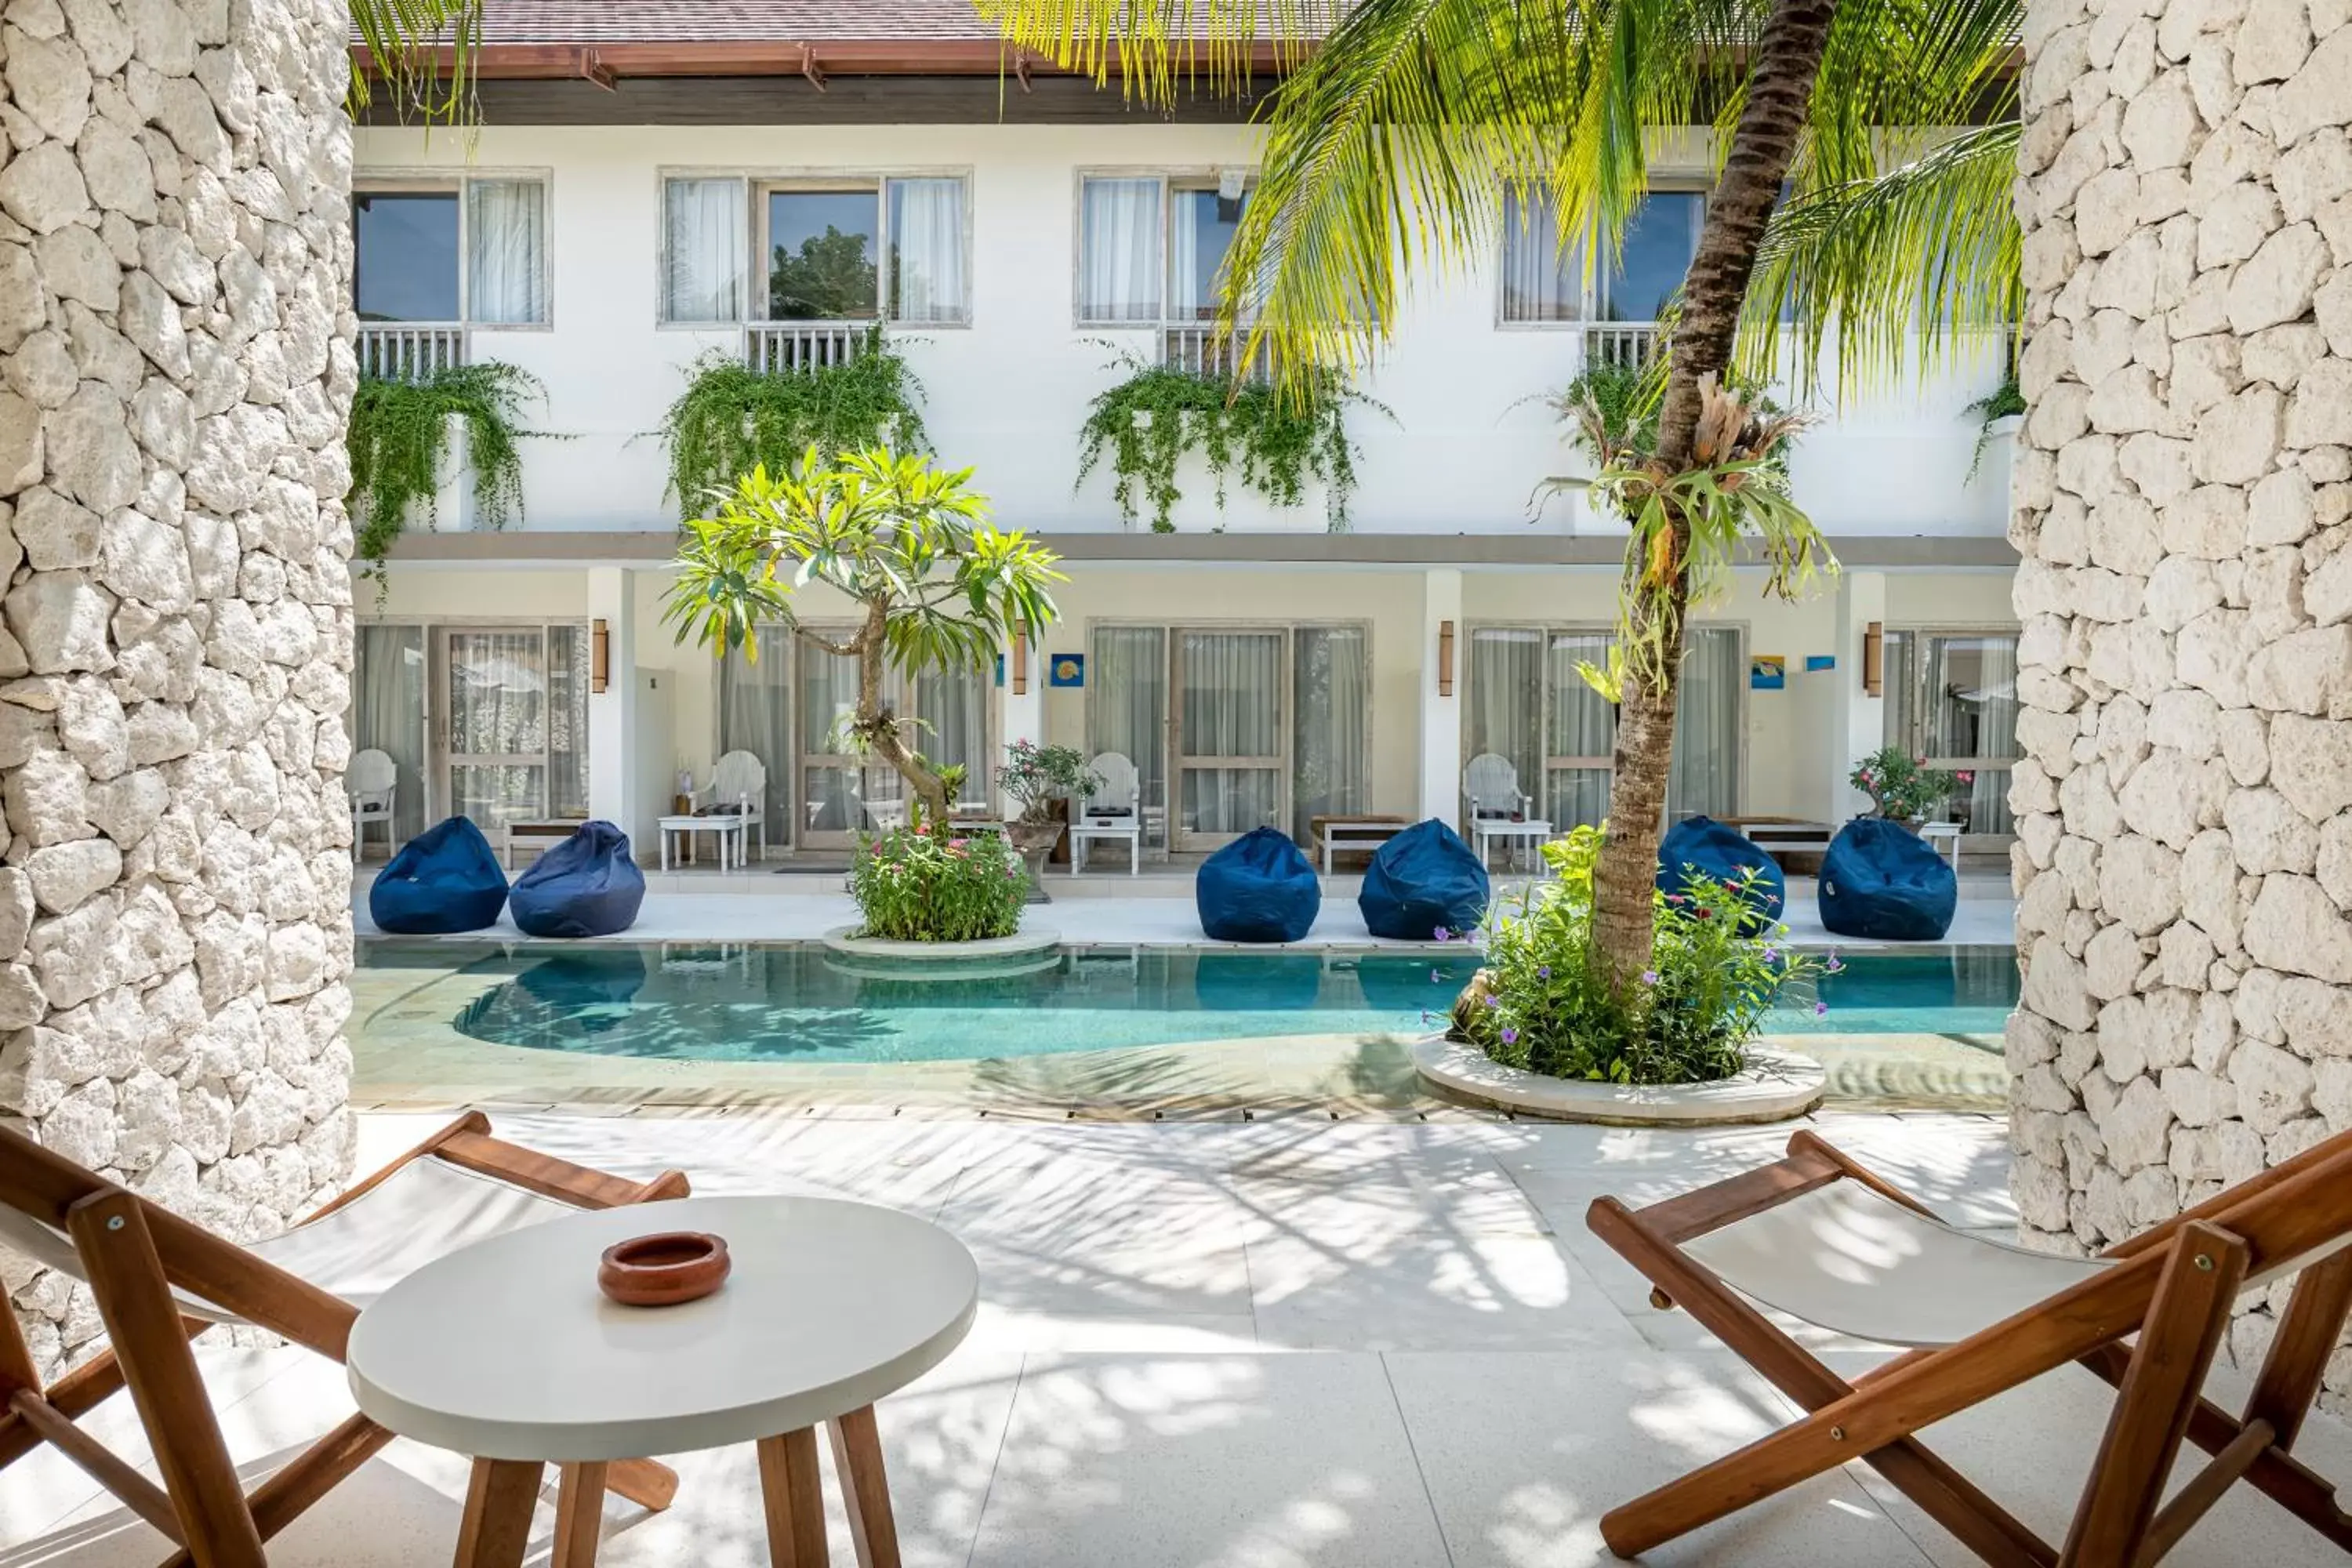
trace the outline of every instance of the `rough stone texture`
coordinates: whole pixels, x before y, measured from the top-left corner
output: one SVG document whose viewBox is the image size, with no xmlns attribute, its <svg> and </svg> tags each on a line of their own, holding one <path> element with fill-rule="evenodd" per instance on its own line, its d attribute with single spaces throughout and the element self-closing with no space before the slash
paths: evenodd
<svg viewBox="0 0 2352 1568">
<path fill-rule="evenodd" d="M 2029 304 L 2020 381 L 2028 401 L 2011 535 L 2020 549 L 2019 763 L 2012 776 L 2022 1001 L 2009 1030 L 2016 1192 L 2029 1240 L 2067 1250 L 2100 1249 L 2352 1125 L 2352 6 L 2293 0 L 2035 0 L 2025 28 L 2024 132 L 2018 196 Z M 2233 1355 L 2260 1357 L 2284 1295 L 2252 1295 L 2231 1339 Z M 2352 1405 L 2352 1353 L 2338 1352 L 2327 1373 L 2328 1402 Z M 40 549 L 70 550 L 73 519 L 58 512 Z"/>
<path fill-rule="evenodd" d="M 352 641 L 343 426 L 352 389 L 345 9 L 319 0 L 15 0 L 0 23 L 0 1121 L 221 1232 L 245 1237 L 276 1230 L 348 1173 L 348 832 L 339 736 Z M 86 1353 L 100 1329 L 87 1291 L 0 1252 L 0 1278 L 43 1370 Z"/>
</svg>

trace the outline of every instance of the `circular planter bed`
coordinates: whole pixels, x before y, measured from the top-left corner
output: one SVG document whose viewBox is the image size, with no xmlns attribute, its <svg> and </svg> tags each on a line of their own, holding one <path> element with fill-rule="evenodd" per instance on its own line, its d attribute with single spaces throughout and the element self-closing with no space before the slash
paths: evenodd
<svg viewBox="0 0 2352 1568">
<path fill-rule="evenodd" d="M 1763 1047 L 1750 1050 L 1748 1068 L 1732 1078 L 1704 1083 L 1656 1086 L 1630 1086 L 1557 1079 L 1498 1064 L 1473 1047 L 1438 1036 L 1418 1042 L 1411 1052 L 1421 1079 L 1447 1093 L 1489 1106 L 1559 1120 L 1622 1125 L 1684 1126 L 1776 1121 L 1801 1115 L 1822 1102 L 1827 1083 L 1823 1067 L 1807 1057 Z"/>
<path fill-rule="evenodd" d="M 1056 929 L 1029 926 L 1009 937 L 961 942 L 919 942 L 861 938 L 854 934 L 856 928 L 843 925 L 825 931 L 820 939 L 829 951 L 828 966 L 860 977 L 899 979 L 958 979 L 992 978 L 1024 973 L 1050 967 L 1060 961 L 1061 936 Z"/>
</svg>

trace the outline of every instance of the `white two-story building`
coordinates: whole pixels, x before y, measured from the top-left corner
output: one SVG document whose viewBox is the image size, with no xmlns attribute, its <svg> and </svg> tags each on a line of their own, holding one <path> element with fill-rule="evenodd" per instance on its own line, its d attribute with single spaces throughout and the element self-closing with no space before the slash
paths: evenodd
<svg viewBox="0 0 2352 1568">
<path fill-rule="evenodd" d="M 1189 471 L 1172 533 L 1123 521 L 1104 471 L 1079 481 L 1080 423 L 1129 357 L 1197 363 L 1209 343 L 1212 280 L 1259 153 L 1245 106 L 1203 97 L 1164 114 L 1011 57 L 961 0 L 667 6 L 490 0 L 478 134 L 370 124 L 357 137 L 356 301 L 362 365 L 392 374 L 460 359 L 520 365 L 547 389 L 524 454 L 524 517 L 505 530 L 472 529 L 461 489 L 396 542 L 383 588 L 362 583 L 354 743 L 394 759 L 400 837 L 454 811 L 484 823 L 591 812 L 646 837 L 679 776 L 745 750 L 765 766 L 767 855 L 838 848 L 898 785 L 836 749 L 836 716 L 853 690 L 845 662 L 777 637 L 755 663 L 678 646 L 659 615 L 679 515 L 657 426 L 700 355 L 772 365 L 853 352 L 876 321 L 919 376 L 929 441 L 943 463 L 971 467 L 999 522 L 1039 535 L 1065 559 L 1060 624 L 998 671 L 926 677 L 899 696 L 930 755 L 985 776 L 1005 742 L 1028 736 L 1133 759 L 1154 850 L 1195 851 L 1266 822 L 1303 837 L 1314 815 L 1461 816 L 1467 761 L 1493 752 L 1553 824 L 1596 819 L 1607 800 L 1612 715 L 1575 670 L 1606 647 L 1622 534 L 1571 492 L 1538 505 L 1544 480 L 1586 468 L 1547 402 L 1593 353 L 1641 354 L 1692 253 L 1706 198 L 1703 147 L 1662 172 L 1613 270 L 1560 262 L 1543 215 L 1513 215 L 1472 268 L 1423 274 L 1360 389 L 1388 410 L 1350 412 L 1360 483 L 1339 532 L 1319 492 L 1287 509 Z M 1967 409 L 2000 379 L 2000 343 L 1941 372 L 1826 402 L 1792 459 L 1796 495 L 1832 541 L 1844 574 L 1801 605 L 1763 598 L 1755 574 L 1698 619 L 1685 683 L 1674 811 L 1842 819 L 1852 759 L 1889 741 L 1976 773 L 1951 807 L 1979 847 L 2003 843 L 2015 695 L 2005 441 L 1975 463 L 1980 424 Z M 828 232 L 862 264 L 814 303 L 782 273 Z"/>
</svg>

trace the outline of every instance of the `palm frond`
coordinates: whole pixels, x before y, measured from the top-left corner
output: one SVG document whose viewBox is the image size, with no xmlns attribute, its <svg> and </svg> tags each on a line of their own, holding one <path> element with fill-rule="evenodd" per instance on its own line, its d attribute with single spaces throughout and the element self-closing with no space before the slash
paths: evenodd
<svg viewBox="0 0 2352 1568">
<path fill-rule="evenodd" d="M 484 0 L 350 0 L 352 24 L 366 51 L 366 63 L 354 55 L 345 106 L 354 119 L 369 108 L 379 87 L 387 94 L 393 112 L 401 119 L 469 127 L 479 121 L 477 70 L 482 33 Z"/>
<path fill-rule="evenodd" d="M 1752 375 L 1767 376 L 1792 357 L 1800 384 L 1817 381 L 1832 337 L 1838 381 L 1867 384 L 1924 361 L 1932 365 L 1988 331 L 2005 329 L 2021 319 L 2020 235 L 2011 203 L 2020 126 L 2012 121 L 1961 132 L 1883 175 L 1825 188 L 1793 199 L 1778 213 L 1759 254 L 1743 319 L 1741 363 Z"/>
</svg>

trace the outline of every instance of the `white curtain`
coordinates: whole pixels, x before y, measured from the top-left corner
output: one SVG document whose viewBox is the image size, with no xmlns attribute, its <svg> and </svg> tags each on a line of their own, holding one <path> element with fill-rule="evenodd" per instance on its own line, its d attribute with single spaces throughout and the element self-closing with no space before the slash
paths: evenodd
<svg viewBox="0 0 2352 1568">
<path fill-rule="evenodd" d="M 1167 652 L 1165 629 L 1155 626 L 1094 626 L 1087 690 L 1087 747 L 1089 757 L 1113 752 L 1127 757 L 1137 768 L 1147 845 L 1165 847 L 1167 785 L 1164 750 L 1167 710 Z"/>
<path fill-rule="evenodd" d="M 1369 744 L 1369 663 L 1367 633 L 1361 626 L 1298 627 L 1294 634 L 1293 837 L 1305 845 L 1314 816 L 1358 815 L 1370 809 Z"/>
<path fill-rule="evenodd" d="M 979 671 L 963 668 L 923 673 L 916 680 L 915 714 L 920 721 L 909 743 L 936 766 L 961 765 L 967 769 L 966 782 L 956 797 L 961 800 L 983 800 L 992 796 L 993 782 L 986 742 L 989 688 Z"/>
<path fill-rule="evenodd" d="M 1160 284 L 1163 249 L 1160 237 L 1161 182 L 1152 178 L 1088 178 L 1082 187 L 1080 317 L 1090 322 L 1151 322 L 1160 319 Z"/>
<path fill-rule="evenodd" d="M 1580 316 L 1581 287 L 1580 269 L 1559 247 L 1555 205 L 1546 192 L 1533 185 L 1506 190 L 1503 256 L 1503 320 L 1518 322 L 1572 321 Z"/>
<path fill-rule="evenodd" d="M 663 320 L 669 322 L 732 322 L 742 319 L 742 286 L 748 248 L 746 189 L 742 180 L 731 178 L 668 179 L 665 185 L 665 248 L 662 287 Z"/>
<path fill-rule="evenodd" d="M 1980 639 L 1980 716 L 1977 755 L 1986 759 L 2013 759 L 2021 755 L 2014 733 L 2017 713 L 2017 646 L 2015 637 L 1999 637 Z M 1978 834 L 2010 834 L 2015 831 L 2008 803 L 2010 769 L 1979 765 L 1969 788 L 1969 832 Z"/>
<path fill-rule="evenodd" d="M 803 803 L 798 826 L 809 832 L 845 833 L 866 826 L 861 811 L 865 787 L 857 763 L 846 755 L 846 721 L 855 714 L 857 696 L 857 660 L 828 653 L 803 641 L 796 648 L 800 671 L 800 745 L 806 761 L 803 768 Z M 818 763 L 813 759 L 843 756 L 841 763 Z"/>
<path fill-rule="evenodd" d="M 559 624 L 549 628 L 548 808 L 551 816 L 586 816 L 587 810 L 588 736 L 586 702 L 590 682 L 590 638 L 585 626 Z"/>
<path fill-rule="evenodd" d="M 361 625 L 357 626 L 351 742 L 353 752 L 373 749 L 386 752 L 395 766 L 395 787 L 393 821 L 395 838 L 402 843 L 422 832 L 426 821 L 425 705 L 425 628 L 417 626 Z"/>
<path fill-rule="evenodd" d="M 790 727 L 790 657 L 793 634 L 784 626 L 770 625 L 756 628 L 756 660 L 741 647 L 731 649 L 719 665 L 719 754 L 743 750 L 757 758 L 765 769 L 766 790 L 762 806 L 772 839 L 788 834 L 796 816 L 791 808 L 793 741 Z"/>
<path fill-rule="evenodd" d="M 1277 632 L 1181 632 L 1179 740 L 1187 759 L 1278 759 L 1282 751 L 1282 635 Z M 1260 826 L 1280 825 L 1283 775 L 1278 762 L 1273 766 L 1187 766 L 1180 782 L 1185 830 L 1209 836 L 1239 835 Z"/>
<path fill-rule="evenodd" d="M 1168 317 L 1172 320 L 1205 319 L 1213 314 L 1214 276 L 1202 276 L 1200 262 L 1200 204 L 1190 190 L 1173 193 L 1169 206 L 1169 239 Z"/>
<path fill-rule="evenodd" d="M 919 323 L 961 322 L 970 315 L 964 246 L 964 182 L 958 178 L 893 179 L 888 184 L 891 280 L 890 317 L 896 321 Z"/>
<path fill-rule="evenodd" d="M 1520 792 L 1536 795 L 1544 763 L 1543 715 L 1547 634 L 1533 627 L 1486 627 L 1471 631 L 1466 696 L 1469 720 L 1465 765 L 1482 754 L 1498 755 L 1513 766 Z M 1516 802 L 1481 802 L 1478 810 L 1492 815 L 1516 809 Z"/>
<path fill-rule="evenodd" d="M 546 186 L 540 181 L 478 179 L 467 183 L 468 255 L 468 315 L 473 323 L 536 324 L 548 321 L 546 207 Z"/>
<path fill-rule="evenodd" d="M 545 666 L 546 638 L 541 631 L 461 631 L 449 636 L 448 704 L 451 808 L 493 834 L 508 822 L 546 812 L 549 695 Z"/>
<path fill-rule="evenodd" d="M 1691 627 L 1678 691 L 1676 723 L 1668 788 L 1668 815 L 1671 821 L 1696 815 L 1721 817 L 1738 814 L 1742 690 L 1747 675 L 1742 633 L 1738 627 Z"/>
<path fill-rule="evenodd" d="M 1614 713 L 1611 703 L 1581 678 L 1579 663 L 1605 667 L 1612 638 L 1603 632 L 1555 633 L 1549 637 L 1549 668 L 1550 728 L 1543 816 L 1559 829 L 1603 820 L 1608 809 L 1614 734 Z"/>
</svg>

